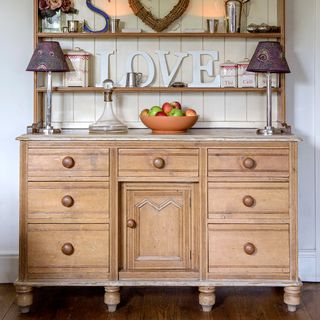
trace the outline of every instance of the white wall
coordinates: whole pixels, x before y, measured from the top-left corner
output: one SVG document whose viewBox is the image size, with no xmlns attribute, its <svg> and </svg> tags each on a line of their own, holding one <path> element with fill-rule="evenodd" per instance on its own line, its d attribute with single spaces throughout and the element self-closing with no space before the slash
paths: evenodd
<svg viewBox="0 0 320 320">
<path fill-rule="evenodd" d="M 320 250 L 320 226 L 319 222 L 320 214 L 319 206 L 320 196 L 319 190 L 320 182 L 319 146 L 320 133 L 319 129 L 320 119 L 319 81 L 320 29 L 319 21 L 320 17 L 320 0 L 309 0 L 307 4 L 300 0 L 289 0 L 287 4 L 287 57 L 293 73 L 288 76 L 287 95 L 288 121 L 292 123 L 297 134 L 305 140 L 300 146 L 299 155 L 299 224 L 300 274 L 303 280 L 320 280 L 320 269 L 317 263 L 317 255 L 319 262 Z"/>
<path fill-rule="evenodd" d="M 287 55 L 293 74 L 288 77 L 288 111 L 289 121 L 295 129 L 305 140 L 300 149 L 300 167 L 299 212 L 300 222 L 299 226 L 300 244 L 300 267 L 302 278 L 306 280 L 320 280 L 320 143 L 320 60 L 320 33 L 316 34 L 316 30 L 320 31 L 320 0 L 309 0 L 307 6 L 304 0 L 287 0 L 287 32 L 288 36 Z M 0 62 L 0 118 L 2 122 L 0 141 L 1 150 L 0 159 L 0 282 L 9 282 L 15 279 L 17 272 L 18 232 L 18 143 L 14 140 L 16 136 L 24 132 L 27 125 L 32 122 L 32 74 L 24 71 L 32 53 L 32 0 L 20 0 L 18 1 L 1 1 L 0 21 L 1 39 Z"/>
<path fill-rule="evenodd" d="M 32 52 L 33 41 L 32 30 L 32 0 L 20 0 L 18 1 L 1 1 L 0 20 L 1 39 L 0 54 L 0 117 L 1 121 L 0 132 L 0 219 L 0 282 L 13 281 L 17 274 L 18 228 L 18 202 L 19 164 L 19 144 L 14 139 L 26 130 L 26 125 L 31 123 L 32 119 L 32 75 L 24 71 Z"/>
</svg>

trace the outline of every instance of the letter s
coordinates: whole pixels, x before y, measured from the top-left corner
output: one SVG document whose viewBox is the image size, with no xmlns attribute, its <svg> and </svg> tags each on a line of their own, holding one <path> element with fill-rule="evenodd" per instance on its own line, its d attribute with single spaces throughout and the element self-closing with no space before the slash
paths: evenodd
<svg viewBox="0 0 320 320">
<path fill-rule="evenodd" d="M 87 32 L 107 32 L 108 30 L 109 24 L 109 20 L 110 18 L 108 14 L 96 7 L 92 4 L 92 0 L 86 0 L 86 3 L 89 9 L 98 14 L 99 14 L 104 17 L 106 21 L 106 25 L 105 26 L 102 30 L 96 31 L 92 30 L 85 21 L 84 25 L 84 31 Z"/>
</svg>

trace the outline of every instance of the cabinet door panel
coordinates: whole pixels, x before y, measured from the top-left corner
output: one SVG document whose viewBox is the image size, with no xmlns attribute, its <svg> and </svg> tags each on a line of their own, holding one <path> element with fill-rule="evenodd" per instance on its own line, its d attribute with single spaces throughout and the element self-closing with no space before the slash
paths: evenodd
<svg viewBox="0 0 320 320">
<path fill-rule="evenodd" d="M 141 184 L 140 186 L 127 184 L 124 189 L 124 206 L 123 214 L 124 220 L 123 225 L 126 241 L 126 246 L 124 249 L 127 270 L 135 271 L 144 270 L 185 270 L 190 269 L 190 261 L 192 237 L 191 236 L 191 208 L 192 186 L 174 184 L 169 186 L 160 184 L 159 185 Z"/>
</svg>

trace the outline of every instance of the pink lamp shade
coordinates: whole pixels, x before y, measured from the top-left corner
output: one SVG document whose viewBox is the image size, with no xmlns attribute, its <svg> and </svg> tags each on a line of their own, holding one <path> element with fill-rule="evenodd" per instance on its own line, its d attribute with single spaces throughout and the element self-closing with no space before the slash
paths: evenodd
<svg viewBox="0 0 320 320">
<path fill-rule="evenodd" d="M 254 54 L 246 71 L 261 73 L 290 73 L 290 70 L 279 42 L 261 41 L 258 45 Z"/>
<path fill-rule="evenodd" d="M 46 41 L 44 42 L 40 42 L 35 50 L 27 68 L 27 71 L 44 72 L 66 72 L 70 71 L 65 58 L 62 50 L 58 42 L 50 41 Z"/>
</svg>

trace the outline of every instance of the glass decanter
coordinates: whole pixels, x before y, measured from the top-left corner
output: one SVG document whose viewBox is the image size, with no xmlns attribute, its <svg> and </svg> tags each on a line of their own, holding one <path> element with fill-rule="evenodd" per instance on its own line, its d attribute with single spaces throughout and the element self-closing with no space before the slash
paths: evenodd
<svg viewBox="0 0 320 320">
<path fill-rule="evenodd" d="M 114 81 L 108 79 L 103 82 L 103 86 L 105 90 L 104 95 L 105 107 L 102 116 L 93 124 L 89 126 L 89 133 L 125 133 L 128 131 L 128 127 L 119 120 L 115 113 L 113 109 L 113 103 L 112 96 L 114 89 Z"/>
</svg>

